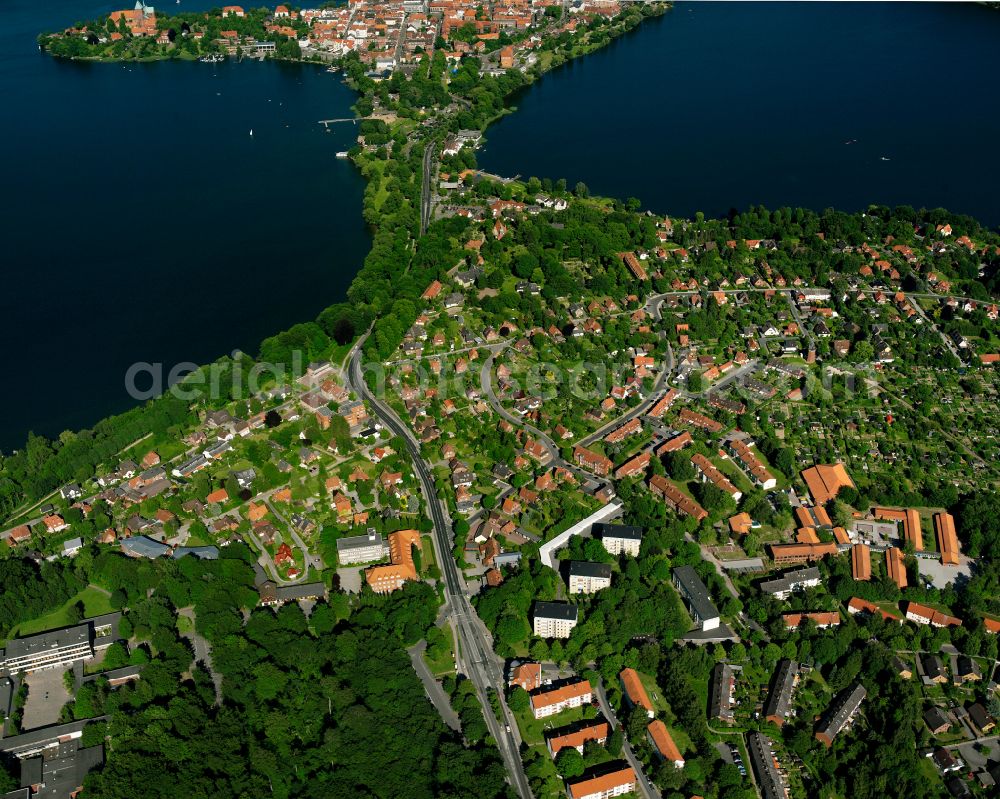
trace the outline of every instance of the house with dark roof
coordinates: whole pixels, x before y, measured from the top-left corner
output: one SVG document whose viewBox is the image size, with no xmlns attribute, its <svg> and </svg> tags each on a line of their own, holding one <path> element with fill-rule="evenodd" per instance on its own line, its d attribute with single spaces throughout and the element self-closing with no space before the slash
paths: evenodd
<svg viewBox="0 0 1000 799">
<path fill-rule="evenodd" d="M 768 697 L 763 709 L 763 716 L 780 728 L 792 713 L 792 702 L 794 690 L 798 683 L 799 677 L 797 661 L 782 659 L 779 663 L 773 676 Z"/>
<path fill-rule="evenodd" d="M 612 573 L 612 568 L 610 564 L 581 561 L 570 561 L 568 568 L 568 589 L 570 594 L 590 594 L 610 586 Z"/>
<path fill-rule="evenodd" d="M 942 662 L 938 656 L 928 653 L 920 654 L 920 661 L 924 674 L 924 680 L 930 683 L 942 683 L 947 682 L 947 679 Z"/>
<path fill-rule="evenodd" d="M 933 706 L 923 713 L 923 720 L 933 735 L 937 735 L 946 732 L 951 728 L 952 724 L 948 717 L 939 706 Z"/>
<path fill-rule="evenodd" d="M 709 703 L 709 718 L 720 720 L 726 723 L 734 723 L 734 711 L 735 670 L 727 663 L 716 663 L 713 669 L 709 688 L 710 692 Z"/>
<path fill-rule="evenodd" d="M 707 588 L 692 566 L 684 565 L 673 569 L 673 583 L 684 600 L 693 619 L 700 629 L 706 631 L 716 629 L 721 625 L 720 613 L 712 601 Z"/>
<path fill-rule="evenodd" d="M 849 727 L 856 715 L 867 694 L 866 690 L 862 684 L 858 683 L 839 695 L 826 714 L 815 734 L 815 738 L 829 748 L 836 736 Z"/>
</svg>

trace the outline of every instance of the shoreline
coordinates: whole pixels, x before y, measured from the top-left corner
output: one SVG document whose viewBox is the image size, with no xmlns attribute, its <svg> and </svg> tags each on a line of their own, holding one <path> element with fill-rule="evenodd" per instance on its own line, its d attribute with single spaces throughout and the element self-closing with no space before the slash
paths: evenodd
<svg viewBox="0 0 1000 799">
<path fill-rule="evenodd" d="M 315 319 L 303 319 L 288 329 L 275 332 L 260 342 L 254 361 L 261 359 L 268 344 L 285 336 L 299 328 L 317 325 L 315 321 L 336 310 L 343 314 L 370 308 L 355 299 L 367 276 L 366 269 L 380 245 L 380 235 L 384 242 L 391 228 L 395 228 L 398 220 L 381 218 L 373 221 L 370 214 L 380 212 L 380 203 L 376 206 L 376 196 L 382 187 L 384 171 L 375 169 L 372 159 L 362 158 L 363 152 L 355 152 L 348 158 L 360 172 L 366 183 L 362 205 L 362 217 L 371 234 L 371 245 L 365 258 L 345 290 L 345 300 L 326 307 Z M 671 2 L 630 8 L 614 18 L 606 40 L 595 43 L 588 41 L 584 49 L 561 61 L 561 65 L 599 50 L 640 26 L 648 19 L 661 16 L 673 7 Z M 166 392 L 155 399 L 138 402 L 121 412 L 101 416 L 93 423 L 74 432 L 79 436 L 93 434 L 135 417 L 140 419 L 144 414 L 171 413 L 169 409 L 157 410 L 158 405 L 169 405 L 170 393 Z M 340 80 L 358 96 L 351 108 L 359 117 L 357 109 L 359 103 L 369 101 L 374 92 L 372 86 L 367 86 L 350 74 L 342 61 Z M 385 301 L 383 309 L 365 318 L 365 328 L 385 317 L 402 297 L 393 291 Z M 542 68 L 535 66 L 534 71 L 516 72 L 523 82 L 519 88 L 530 86 L 554 68 L 549 66 Z M 92 63 L 126 63 L 137 59 L 75 59 L 51 52 L 42 46 L 42 53 L 65 60 Z M 484 132 L 498 119 L 513 111 L 504 110 L 484 120 L 482 127 Z M 35 499 L 25 495 L 14 513 L 18 512 L 24 502 L 34 503 L 43 499 L 55 490 L 55 486 Z M 429 142 L 441 143 L 443 136 L 437 134 L 424 138 L 417 137 L 422 147 Z M 317 63 L 306 59 L 265 59 L 301 64 Z M 397 290 L 402 279 L 409 276 L 405 273 L 388 282 Z M 625 27 L 629 18 L 623 16 L 637 11 L 638 17 L 631 26 Z M 144 63 L 174 60 L 196 61 L 198 59 L 154 58 Z M 1 454 L 2 457 L 24 452 L 26 445 Z M 357 324 L 350 342 L 356 341 L 363 331 Z M 409 248 L 414 249 L 419 236 L 411 236 Z M 228 355 L 222 355 L 212 363 L 231 360 Z M 502 95 L 505 101 L 512 92 Z M 329 65 L 318 62 L 317 66 Z M 358 121 L 359 128 L 364 122 Z"/>
</svg>

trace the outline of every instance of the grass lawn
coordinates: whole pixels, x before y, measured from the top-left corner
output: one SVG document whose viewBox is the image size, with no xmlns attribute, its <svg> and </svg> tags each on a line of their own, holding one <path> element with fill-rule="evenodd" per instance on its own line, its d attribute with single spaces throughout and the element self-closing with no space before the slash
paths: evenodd
<svg viewBox="0 0 1000 799">
<path fill-rule="evenodd" d="M 453 640 L 449 631 L 447 637 L 448 646 L 439 658 L 435 659 L 430 658 L 426 649 L 423 655 L 424 659 L 428 667 L 433 674 L 438 677 L 454 673 L 455 671 L 455 666 L 453 650 Z"/>
<path fill-rule="evenodd" d="M 185 546 L 207 546 L 214 545 L 216 541 L 205 536 L 193 533 L 189 533 L 188 537 L 185 543 Z"/>
<path fill-rule="evenodd" d="M 753 485 L 741 470 L 730 460 L 723 460 L 717 456 L 710 459 L 722 473 L 727 476 L 734 485 L 745 494 L 753 491 Z"/>
<path fill-rule="evenodd" d="M 523 711 L 514 714 L 524 741 L 529 746 L 544 743 L 546 731 L 569 725 L 586 717 L 595 717 L 596 711 L 590 706 L 567 709 L 553 716 L 538 720 L 534 719 L 530 706 Z"/>
<path fill-rule="evenodd" d="M 430 536 L 421 536 L 421 574 L 426 575 L 428 568 L 432 565 L 436 565 L 436 557 L 433 542 Z"/>
<path fill-rule="evenodd" d="M 12 630 L 9 637 L 23 636 L 67 626 L 72 624 L 69 612 L 70 607 L 78 602 L 83 602 L 85 609 L 85 617 L 91 617 L 112 612 L 108 596 L 102 591 L 94 586 L 88 586 L 61 606 L 47 615 L 22 623 Z"/>
<path fill-rule="evenodd" d="M 640 681 L 644 687 L 653 704 L 654 708 L 657 712 L 668 712 L 670 708 L 663 696 L 653 677 L 649 675 L 637 672 L 639 675 Z"/>
<path fill-rule="evenodd" d="M 191 632 L 194 630 L 194 622 L 189 616 L 183 615 L 178 615 L 176 622 L 176 626 L 178 633 L 183 634 Z"/>
</svg>

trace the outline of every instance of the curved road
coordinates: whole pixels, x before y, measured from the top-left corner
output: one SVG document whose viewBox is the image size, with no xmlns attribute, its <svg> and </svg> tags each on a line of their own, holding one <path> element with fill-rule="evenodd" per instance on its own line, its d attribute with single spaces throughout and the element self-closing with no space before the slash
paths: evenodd
<svg viewBox="0 0 1000 799">
<path fill-rule="evenodd" d="M 421 456 L 419 445 L 410 430 L 389 406 L 373 396 L 364 380 L 361 367 L 361 338 L 349 357 L 347 381 L 351 389 L 371 406 L 376 415 L 390 431 L 404 441 L 425 494 L 434 529 L 434 539 L 446 588 L 446 602 L 461 645 L 459 655 L 465 666 L 464 670 L 475 686 L 490 733 L 495 740 L 505 763 L 510 781 L 522 799 L 532 799 L 531 789 L 524 771 L 519 751 L 520 743 L 516 723 L 503 698 L 505 683 L 500 663 L 493 652 L 489 634 L 469 601 L 464 580 L 452 556 L 452 526 L 438 497 L 430 468 Z M 489 688 L 495 690 L 500 700 L 504 724 L 500 723 L 493 712 L 487 694 Z"/>
</svg>

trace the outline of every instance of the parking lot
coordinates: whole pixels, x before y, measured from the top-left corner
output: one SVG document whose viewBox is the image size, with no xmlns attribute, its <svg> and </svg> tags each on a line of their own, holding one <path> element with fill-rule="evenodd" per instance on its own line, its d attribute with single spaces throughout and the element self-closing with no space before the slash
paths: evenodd
<svg viewBox="0 0 1000 799">
<path fill-rule="evenodd" d="M 72 698 L 64 685 L 64 669 L 55 668 L 36 671 L 26 676 L 25 680 L 29 688 L 21 728 L 23 732 L 59 722 L 62 706 Z"/>
</svg>

